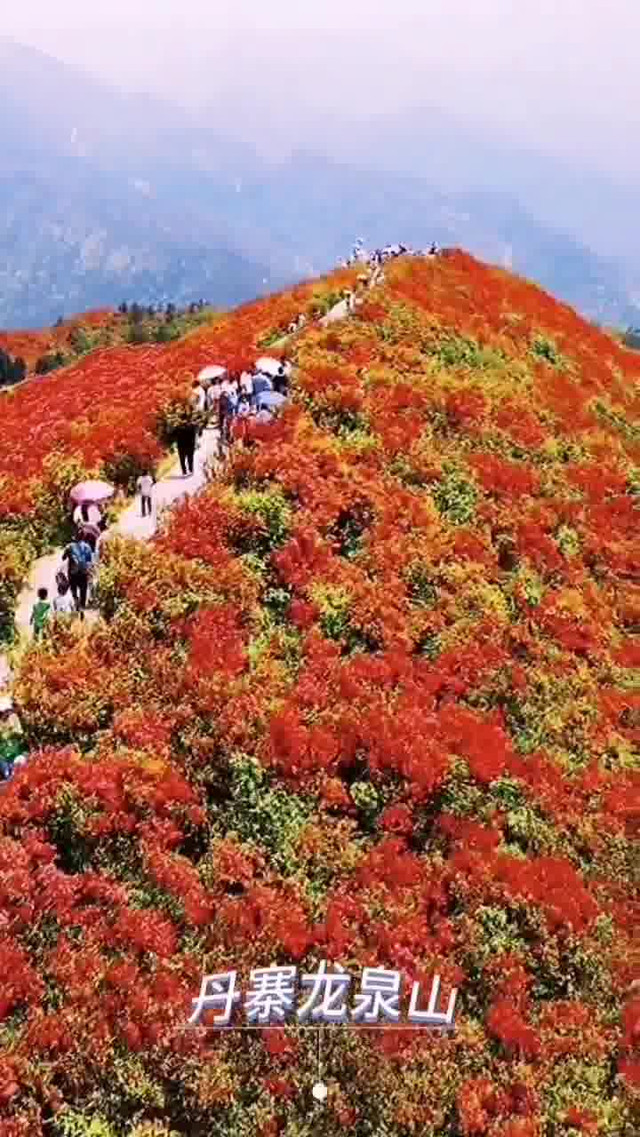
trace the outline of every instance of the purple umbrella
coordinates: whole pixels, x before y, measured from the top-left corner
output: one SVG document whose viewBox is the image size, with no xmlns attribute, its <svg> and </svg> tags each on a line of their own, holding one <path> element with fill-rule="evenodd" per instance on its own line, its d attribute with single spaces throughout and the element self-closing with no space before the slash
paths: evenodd
<svg viewBox="0 0 640 1137">
<path fill-rule="evenodd" d="M 94 480 L 96 481 L 86 481 L 78 484 L 71 490 L 70 499 L 74 505 L 86 503 L 87 504 L 95 504 L 107 500 L 113 496 L 115 492 L 115 488 L 106 482 Z"/>
</svg>

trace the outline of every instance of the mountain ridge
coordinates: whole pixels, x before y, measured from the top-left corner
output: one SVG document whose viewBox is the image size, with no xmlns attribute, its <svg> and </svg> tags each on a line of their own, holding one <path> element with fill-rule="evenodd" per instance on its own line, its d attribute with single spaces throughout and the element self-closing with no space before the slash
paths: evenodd
<svg viewBox="0 0 640 1137">
<path fill-rule="evenodd" d="M 125 299 L 149 303 L 166 298 L 180 304 L 197 294 L 224 308 L 309 274 L 327 271 L 360 232 L 374 245 L 398 238 L 417 246 L 432 242 L 463 244 L 479 255 L 503 264 L 511 255 L 514 266 L 576 305 L 591 318 L 610 323 L 639 322 L 638 292 L 626 269 L 567 236 L 540 224 L 514 198 L 491 189 L 443 191 L 418 174 L 399 174 L 314 153 L 312 142 L 277 163 L 264 160 L 249 144 L 212 129 L 200 116 L 146 96 L 124 94 L 50 57 L 5 40 L 0 42 L 0 95 L 9 111 L 0 124 L 4 164 L 0 188 L 0 326 L 37 327 L 85 307 L 112 306 Z"/>
</svg>

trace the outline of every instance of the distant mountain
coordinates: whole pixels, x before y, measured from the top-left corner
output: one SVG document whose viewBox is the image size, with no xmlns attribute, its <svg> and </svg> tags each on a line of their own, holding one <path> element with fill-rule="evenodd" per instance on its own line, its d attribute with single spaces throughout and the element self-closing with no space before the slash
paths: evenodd
<svg viewBox="0 0 640 1137">
<path fill-rule="evenodd" d="M 526 146 L 513 136 L 501 135 L 481 122 L 465 121 L 437 106 L 423 105 L 400 113 L 381 115 L 353 124 L 349 130 L 335 130 L 335 124 L 316 125 L 314 137 L 322 140 L 321 150 L 337 160 L 396 174 L 422 178 L 444 193 L 466 190 L 508 193 L 541 224 L 566 233 L 600 255 L 615 259 L 634 271 L 640 263 L 640 230 L 637 223 L 640 184 L 622 184 L 586 166 Z"/>
<path fill-rule="evenodd" d="M 318 271 L 324 270 L 360 236 L 372 247 L 399 239 L 423 247 L 435 239 L 442 245 L 458 245 L 485 259 L 500 264 L 534 280 L 593 319 L 603 323 L 637 323 L 640 310 L 632 301 L 633 286 L 628 272 L 614 260 L 600 257 L 579 242 L 536 221 L 511 194 L 486 191 L 445 192 L 433 187 L 426 179 L 366 168 L 299 151 L 270 175 L 268 182 L 259 177 L 247 183 L 235 206 L 236 217 L 251 218 L 258 228 L 271 231 L 281 248 L 307 261 Z"/>
<path fill-rule="evenodd" d="M 279 164 L 259 156 L 252 147 L 209 127 L 206 120 L 149 97 L 124 95 L 41 53 L 0 39 L 0 149 L 0 327 L 37 327 L 80 310 L 136 299 L 144 303 L 171 300 L 179 305 L 201 296 L 217 306 L 228 306 L 329 268 L 359 234 L 373 245 L 399 240 L 461 245 L 480 257 L 515 268 L 601 323 L 640 323 L 629 269 L 536 219 L 520 202 L 505 171 L 505 192 L 486 186 L 480 177 L 482 147 L 465 131 L 437 147 L 434 140 L 446 134 L 441 119 L 427 120 L 421 135 L 415 123 L 382 122 L 378 152 L 362 131 L 340 159 L 327 156 L 314 141 L 315 153 L 299 150 Z M 433 162 L 424 162 L 424 149 L 431 130 Z M 508 166 L 503 151 L 494 151 L 493 166 Z"/>
<path fill-rule="evenodd" d="M 217 159 L 216 177 L 220 183 L 248 157 L 209 135 L 202 145 L 202 133 L 181 113 L 146 99 L 124 97 L 40 53 L 0 41 L 0 96 L 3 106 L 0 130 L 2 173 L 0 180 L 0 326 L 36 327 L 84 308 L 117 304 L 124 298 L 151 301 L 167 299 L 181 303 L 203 296 L 217 306 L 233 305 L 277 283 L 267 266 L 241 254 L 228 239 L 226 222 L 212 209 L 195 220 L 188 207 L 188 197 L 169 201 L 156 194 L 153 184 L 160 173 L 169 180 L 184 167 L 183 153 L 190 153 L 194 169 L 213 152 Z"/>
</svg>

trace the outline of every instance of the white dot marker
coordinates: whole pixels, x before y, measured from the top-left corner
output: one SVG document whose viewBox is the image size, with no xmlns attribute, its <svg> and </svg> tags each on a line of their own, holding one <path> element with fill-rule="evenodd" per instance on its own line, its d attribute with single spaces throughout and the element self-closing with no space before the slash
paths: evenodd
<svg viewBox="0 0 640 1137">
<path fill-rule="evenodd" d="M 328 1093 L 326 1085 L 322 1082 L 318 1082 L 313 1085 L 312 1094 L 314 1099 L 320 1102 L 324 1102 Z"/>
</svg>

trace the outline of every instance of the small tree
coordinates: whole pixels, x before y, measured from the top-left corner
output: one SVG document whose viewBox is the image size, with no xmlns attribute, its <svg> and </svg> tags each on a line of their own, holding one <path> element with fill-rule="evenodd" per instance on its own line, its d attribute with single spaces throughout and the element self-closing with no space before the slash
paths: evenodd
<svg viewBox="0 0 640 1137">
<path fill-rule="evenodd" d="M 12 371 L 12 382 L 14 383 L 21 382 L 25 378 L 27 371 L 27 366 L 25 360 L 21 357 L 16 357 L 13 362 Z"/>
<path fill-rule="evenodd" d="M 12 367 L 12 363 L 11 358 L 8 353 L 1 349 L 0 350 L 0 385 L 6 385 L 10 382 L 10 378 Z"/>
<path fill-rule="evenodd" d="M 142 322 L 134 322 L 130 329 L 126 340 L 131 344 L 142 344 L 147 343 L 149 339 L 147 330 Z"/>
<path fill-rule="evenodd" d="M 155 331 L 154 340 L 158 343 L 166 343 L 171 341 L 174 337 L 172 330 L 167 323 L 161 323 Z"/>
</svg>

